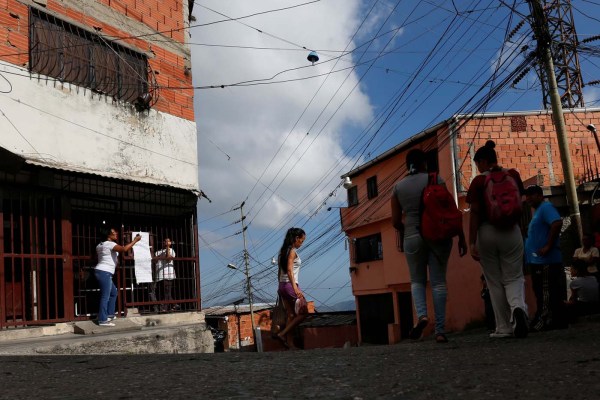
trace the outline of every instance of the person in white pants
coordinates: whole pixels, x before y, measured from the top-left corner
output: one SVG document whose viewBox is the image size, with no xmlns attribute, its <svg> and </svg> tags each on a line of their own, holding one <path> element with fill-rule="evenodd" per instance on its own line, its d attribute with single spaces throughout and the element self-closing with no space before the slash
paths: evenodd
<svg viewBox="0 0 600 400">
<path fill-rule="evenodd" d="M 480 173 L 472 182 L 467 195 L 467 201 L 470 205 L 471 210 L 469 236 L 471 256 L 481 263 L 485 279 L 487 283 L 494 312 L 497 330 L 489 335 L 493 338 L 504 338 L 513 336 L 523 338 L 528 335 L 528 325 L 527 306 L 525 302 L 523 266 L 523 258 L 524 246 L 523 239 L 517 218 L 508 220 L 506 226 L 501 227 L 494 225 L 489 221 L 486 198 L 486 177 L 490 172 L 504 170 L 498 165 L 494 142 L 490 140 L 475 153 L 474 160 Z M 518 187 L 519 202 L 524 191 L 521 178 L 517 171 L 513 169 L 505 170 L 514 180 Z"/>
</svg>

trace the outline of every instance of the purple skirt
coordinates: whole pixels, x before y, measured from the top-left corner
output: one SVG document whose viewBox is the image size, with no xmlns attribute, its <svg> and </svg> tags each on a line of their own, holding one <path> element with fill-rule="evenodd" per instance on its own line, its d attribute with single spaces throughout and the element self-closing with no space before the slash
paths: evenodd
<svg viewBox="0 0 600 400">
<path fill-rule="evenodd" d="M 278 294 L 282 297 L 282 299 L 289 301 L 293 303 L 296 301 L 297 297 L 292 285 L 290 282 L 279 282 L 278 290 Z"/>
</svg>

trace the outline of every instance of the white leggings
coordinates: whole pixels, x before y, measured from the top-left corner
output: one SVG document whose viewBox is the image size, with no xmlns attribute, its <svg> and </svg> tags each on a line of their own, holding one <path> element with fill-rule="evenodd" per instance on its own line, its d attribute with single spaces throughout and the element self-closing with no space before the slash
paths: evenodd
<svg viewBox="0 0 600 400">
<path fill-rule="evenodd" d="M 522 308 L 527 314 L 527 307 L 525 302 L 523 266 L 523 239 L 519 228 L 515 225 L 511 231 L 500 231 L 489 223 L 485 223 L 479 228 L 477 241 L 483 273 L 488 286 L 496 320 L 496 333 L 513 333 L 512 314 L 515 308 Z"/>
</svg>

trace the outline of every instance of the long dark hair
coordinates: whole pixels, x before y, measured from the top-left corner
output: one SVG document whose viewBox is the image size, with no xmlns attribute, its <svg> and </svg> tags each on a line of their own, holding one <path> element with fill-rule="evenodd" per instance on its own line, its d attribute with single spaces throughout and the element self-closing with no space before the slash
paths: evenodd
<svg viewBox="0 0 600 400">
<path fill-rule="evenodd" d="M 495 142 L 491 140 L 488 140 L 483 147 L 479 148 L 476 152 L 473 158 L 474 161 L 477 162 L 481 160 L 485 160 L 489 163 L 497 163 L 497 155 L 494 149 L 495 147 Z"/>
<path fill-rule="evenodd" d="M 114 228 L 111 227 L 107 225 L 103 225 L 99 230 L 99 235 L 98 240 L 99 238 L 99 243 L 101 243 L 107 240 L 111 233 L 111 232 Z"/>
<path fill-rule="evenodd" d="M 302 229 L 293 227 L 288 229 L 281 247 L 278 258 L 279 269 L 284 272 L 287 270 L 287 262 L 288 252 L 296 238 L 305 236 L 305 231 Z"/>
</svg>

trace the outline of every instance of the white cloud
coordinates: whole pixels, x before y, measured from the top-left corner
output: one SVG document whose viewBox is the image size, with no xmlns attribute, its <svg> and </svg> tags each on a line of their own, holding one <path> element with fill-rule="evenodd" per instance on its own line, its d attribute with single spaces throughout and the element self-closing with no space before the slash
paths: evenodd
<svg viewBox="0 0 600 400">
<path fill-rule="evenodd" d="M 600 87 L 587 86 L 583 88 L 583 94 L 584 102 L 587 107 L 598 107 L 600 104 Z"/>
<path fill-rule="evenodd" d="M 321 117 L 317 118 L 346 77 L 347 71 L 330 75 L 326 82 L 296 126 L 293 126 L 326 77 L 322 77 L 289 83 L 195 91 L 199 149 L 200 187 L 214 202 L 209 205 L 201 201 L 201 218 L 224 211 L 243 201 L 267 166 L 269 167 L 247 203 L 256 211 L 268 202 L 254 222 L 258 225 L 273 227 L 307 196 L 314 197 L 313 187 L 319 194 L 305 212 L 310 213 L 333 186 L 316 185 L 329 173 L 331 178 L 332 167 L 345 157 L 341 145 L 346 129 L 366 124 L 372 118 L 372 109 L 368 97 L 359 85 L 326 127 L 326 122 L 357 83 L 359 77 L 353 71 Z M 228 22 L 192 29 L 191 42 L 240 46 L 294 48 L 291 44 L 269 37 L 268 33 L 309 48 L 339 50 L 345 48 L 360 22 L 360 2 L 356 0 L 329 0 L 310 5 L 240 20 L 265 32 L 260 33 L 237 22 Z M 300 67 L 305 68 L 278 75 L 274 80 L 293 79 L 329 72 L 335 62 L 311 65 L 306 59 L 308 51 L 284 51 L 192 46 L 193 83 L 197 86 L 229 84 L 247 80 L 268 78 L 284 70 Z M 201 4 L 234 18 L 262 11 L 299 4 L 297 0 L 284 1 L 264 0 L 259 3 L 240 0 L 204 1 Z M 224 19 L 197 4 L 194 11 L 198 24 Z M 274 194 L 268 190 L 261 200 L 257 198 L 275 177 L 271 190 L 280 185 Z M 321 62 L 326 61 L 336 53 L 321 52 Z M 283 147 L 270 165 L 270 161 L 283 142 Z M 349 66 L 347 62 L 338 63 L 336 69 Z M 334 168 L 335 176 L 340 172 Z"/>
</svg>

